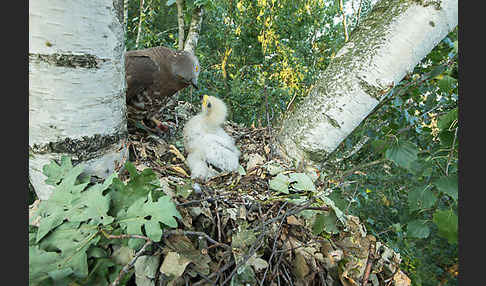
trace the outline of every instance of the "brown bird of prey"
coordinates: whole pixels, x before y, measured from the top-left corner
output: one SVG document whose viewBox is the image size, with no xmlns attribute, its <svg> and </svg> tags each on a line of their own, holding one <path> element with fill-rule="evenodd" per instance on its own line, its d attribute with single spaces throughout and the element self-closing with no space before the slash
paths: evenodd
<svg viewBox="0 0 486 286">
<path fill-rule="evenodd" d="M 130 100 L 144 89 L 149 88 L 149 94 L 158 92 L 160 99 L 171 96 L 180 90 L 192 84 L 197 89 L 197 81 L 200 70 L 199 61 L 195 55 L 186 51 L 175 51 L 166 47 L 158 46 L 158 47 L 129 51 L 125 53 L 125 64 L 127 88 L 127 100 Z"/>
<path fill-rule="evenodd" d="M 220 99 L 213 96 L 204 95 L 202 103 L 202 108 L 201 112 L 189 120 L 185 125 L 183 130 L 184 138 L 184 145 L 188 154 L 186 162 L 191 171 L 191 177 L 201 179 L 205 181 L 218 174 L 217 169 L 224 171 L 234 171 L 238 169 L 240 152 L 235 145 L 234 139 L 225 132 L 222 127 L 227 115 L 227 108 L 224 102 Z"/>
</svg>

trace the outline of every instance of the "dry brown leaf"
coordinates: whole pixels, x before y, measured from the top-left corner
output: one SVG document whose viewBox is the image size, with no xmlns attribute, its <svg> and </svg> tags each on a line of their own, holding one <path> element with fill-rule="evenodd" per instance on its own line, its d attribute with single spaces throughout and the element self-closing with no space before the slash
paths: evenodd
<svg viewBox="0 0 486 286">
<path fill-rule="evenodd" d="M 298 220 L 295 216 L 291 215 L 286 218 L 287 219 L 287 223 L 293 225 L 302 225 L 302 222 Z"/>
<path fill-rule="evenodd" d="M 178 166 L 171 165 L 170 167 L 169 165 L 169 169 L 170 169 L 185 177 L 189 177 L 189 176 L 186 171 L 182 168 Z"/>
<path fill-rule="evenodd" d="M 169 152 L 173 154 L 179 159 L 182 161 L 185 161 L 185 158 L 181 153 L 174 145 L 170 145 L 169 148 Z"/>
<path fill-rule="evenodd" d="M 407 286 L 411 285 L 411 281 L 409 277 L 406 275 L 400 270 L 395 274 L 393 278 L 394 284 L 396 286 Z"/>
</svg>

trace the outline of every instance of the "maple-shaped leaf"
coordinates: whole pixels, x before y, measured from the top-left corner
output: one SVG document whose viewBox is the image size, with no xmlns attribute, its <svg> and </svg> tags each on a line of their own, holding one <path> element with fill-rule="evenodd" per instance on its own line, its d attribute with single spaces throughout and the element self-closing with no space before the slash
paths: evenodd
<svg viewBox="0 0 486 286">
<path fill-rule="evenodd" d="M 99 224 L 106 225 L 112 222 L 115 219 L 107 214 L 110 207 L 111 197 L 110 199 L 110 194 L 104 195 L 103 196 L 103 192 L 111 185 L 114 178 L 118 176 L 116 172 L 109 177 L 105 180 L 103 184 L 96 184 L 90 187 L 85 191 L 81 194 L 80 198 L 76 202 L 76 206 L 79 211 L 74 215 L 68 219 L 74 222 L 80 222 L 89 221 L 90 224 L 98 225 Z"/>
<path fill-rule="evenodd" d="M 80 164 L 66 171 L 60 184 L 56 186 L 49 200 L 40 202 L 37 213 L 42 217 L 37 234 L 36 242 L 38 242 L 48 233 L 55 228 L 62 224 L 65 219 L 71 222 L 88 222 L 96 225 L 101 224 L 105 225 L 112 222 L 114 218 L 107 214 L 110 204 L 110 199 L 109 195 L 103 196 L 103 192 L 111 185 L 113 180 L 118 175 L 115 173 L 108 177 L 103 184 L 96 184 L 84 191 L 89 182 L 89 178 L 84 183 L 76 184 L 78 176 L 83 172 L 84 166 Z"/>
<path fill-rule="evenodd" d="M 177 227 L 177 222 L 174 217 L 181 219 L 183 218 L 177 210 L 175 205 L 171 200 L 169 196 L 162 196 L 154 203 L 150 197 L 147 202 L 145 198 L 141 198 L 136 201 L 129 207 L 125 213 L 121 212 L 119 224 L 125 229 L 128 234 L 134 234 L 143 235 L 142 226 L 145 226 L 146 235 L 151 239 L 156 242 L 160 241 L 162 234 L 162 228 L 160 223 L 173 228 Z"/>
<path fill-rule="evenodd" d="M 55 187 L 51 196 L 48 201 L 41 201 L 35 216 L 39 215 L 42 217 L 37 234 L 36 242 L 38 242 L 50 231 L 61 224 L 64 220 L 73 215 L 73 212 L 77 211 L 74 205 L 81 195 L 80 194 L 82 190 L 86 188 L 89 182 L 84 182 L 80 184 L 75 184 L 78 176 L 83 172 L 84 166 L 80 164 L 67 170 L 63 170 L 64 174 L 61 183 Z"/>
<path fill-rule="evenodd" d="M 39 248 L 39 246 L 29 246 L 29 285 L 37 285 L 53 276 L 58 278 L 58 280 L 62 278 L 55 274 L 59 274 L 57 262 L 61 260 L 61 254 L 54 252 L 48 252 Z M 72 268 L 66 268 L 63 272 L 66 276 L 72 273 Z"/>
<path fill-rule="evenodd" d="M 45 181 L 45 183 L 51 185 L 55 185 L 61 181 L 73 167 L 71 159 L 69 156 L 62 156 L 60 165 L 53 161 L 49 164 L 43 166 L 43 174 L 48 177 Z"/>
<path fill-rule="evenodd" d="M 54 231 L 48 234 L 39 244 L 40 248 L 47 251 L 54 251 L 60 254 L 55 262 L 56 266 L 56 270 L 61 271 L 66 268 L 70 268 L 75 276 L 80 278 L 88 276 L 87 251 L 92 244 L 96 244 L 100 238 L 97 227 L 92 225 L 67 222 L 65 222 Z"/>
<path fill-rule="evenodd" d="M 131 162 L 126 162 L 125 167 L 131 176 L 127 184 L 125 184 L 117 178 L 113 180 L 111 196 L 112 202 L 112 207 L 111 214 L 116 215 L 121 211 L 126 211 L 132 204 L 134 202 L 142 198 L 146 199 L 147 195 L 153 190 L 159 187 L 156 174 L 150 169 L 145 169 L 139 173 Z"/>
</svg>

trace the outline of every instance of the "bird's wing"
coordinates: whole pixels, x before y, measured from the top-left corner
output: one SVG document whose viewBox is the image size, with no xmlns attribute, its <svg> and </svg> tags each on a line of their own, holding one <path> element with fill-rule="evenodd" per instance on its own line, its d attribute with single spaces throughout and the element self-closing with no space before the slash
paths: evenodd
<svg viewBox="0 0 486 286">
<path fill-rule="evenodd" d="M 201 141 L 200 147 L 203 151 L 206 157 L 206 161 L 216 167 L 225 171 L 233 171 L 237 169 L 239 164 L 239 158 L 240 152 L 235 145 L 233 139 L 225 133 L 223 137 L 220 133 L 216 134 L 208 133 L 210 134 L 205 134 Z"/>
<path fill-rule="evenodd" d="M 141 91 L 141 89 L 145 88 L 153 84 L 154 79 L 154 75 L 159 69 L 158 64 L 152 60 L 149 56 L 138 53 L 127 53 L 125 59 L 125 66 L 127 85 L 127 97 L 131 97 Z"/>
</svg>

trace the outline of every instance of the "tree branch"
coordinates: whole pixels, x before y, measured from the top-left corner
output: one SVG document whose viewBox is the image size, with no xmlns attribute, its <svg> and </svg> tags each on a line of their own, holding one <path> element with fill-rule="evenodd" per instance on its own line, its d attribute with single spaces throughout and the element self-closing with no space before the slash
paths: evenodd
<svg viewBox="0 0 486 286">
<path fill-rule="evenodd" d="M 190 27 L 186 41 L 185 40 L 184 50 L 190 52 L 194 53 L 197 45 L 198 40 L 202 22 L 204 11 L 202 6 L 196 7 L 198 6 L 196 6 L 193 11 Z"/>
<path fill-rule="evenodd" d="M 179 35 L 178 42 L 178 50 L 183 50 L 184 48 L 184 21 L 183 8 L 184 0 L 176 0 L 177 9 L 178 13 L 178 31 Z"/>
</svg>

